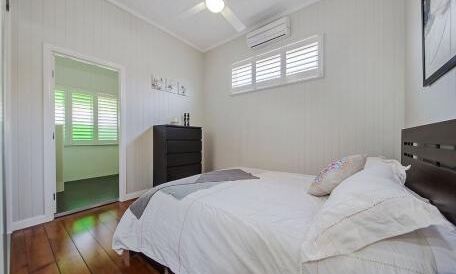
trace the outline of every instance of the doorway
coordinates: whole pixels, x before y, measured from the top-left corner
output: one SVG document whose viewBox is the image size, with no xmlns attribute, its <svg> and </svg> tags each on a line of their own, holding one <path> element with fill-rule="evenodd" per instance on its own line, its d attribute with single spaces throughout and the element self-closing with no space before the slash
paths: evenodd
<svg viewBox="0 0 456 274">
<path fill-rule="evenodd" d="M 56 168 L 56 212 L 59 216 L 118 201 L 119 197 L 119 119 L 119 73 L 115 70 L 88 63 L 56 53 L 54 57 L 54 101 Z"/>
<path fill-rule="evenodd" d="M 47 219 L 51 220 L 57 217 L 118 201 L 124 201 L 126 197 L 126 188 L 124 128 L 121 123 L 124 119 L 124 82 L 125 70 L 120 66 L 68 50 L 45 44 L 44 49 L 44 59 L 43 76 L 45 102 L 44 109 L 45 136 L 51 136 L 44 140 L 44 161 L 46 189 L 45 194 Z"/>
</svg>

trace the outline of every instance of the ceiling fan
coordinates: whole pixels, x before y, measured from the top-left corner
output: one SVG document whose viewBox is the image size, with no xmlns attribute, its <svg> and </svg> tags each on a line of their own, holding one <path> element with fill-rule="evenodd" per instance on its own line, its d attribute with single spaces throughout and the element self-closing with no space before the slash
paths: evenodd
<svg viewBox="0 0 456 274">
<path fill-rule="evenodd" d="M 226 6 L 224 0 L 206 0 L 185 11 L 181 16 L 182 18 L 186 18 L 197 14 L 201 12 L 206 9 L 207 9 L 213 13 L 221 13 L 224 18 L 239 32 L 242 32 L 246 27 L 228 6 Z"/>
</svg>

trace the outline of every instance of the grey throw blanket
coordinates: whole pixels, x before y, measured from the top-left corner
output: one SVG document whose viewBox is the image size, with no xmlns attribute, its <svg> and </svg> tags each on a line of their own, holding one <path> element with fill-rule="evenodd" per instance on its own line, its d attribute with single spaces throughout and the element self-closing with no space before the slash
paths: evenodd
<svg viewBox="0 0 456 274">
<path fill-rule="evenodd" d="M 221 170 L 202 174 L 192 182 L 185 180 L 179 180 L 160 185 L 152 189 L 143 195 L 130 206 L 130 211 L 134 214 L 137 219 L 140 219 L 150 200 L 154 194 L 161 190 L 171 195 L 180 200 L 192 193 L 203 189 L 207 189 L 214 186 L 225 182 L 234 181 L 257 179 L 259 178 L 240 169 L 232 169 L 228 170 Z"/>
</svg>

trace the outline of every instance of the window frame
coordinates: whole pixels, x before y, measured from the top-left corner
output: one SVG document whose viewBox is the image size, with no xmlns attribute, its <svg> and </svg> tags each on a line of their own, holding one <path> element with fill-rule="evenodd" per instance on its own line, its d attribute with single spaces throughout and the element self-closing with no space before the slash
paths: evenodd
<svg viewBox="0 0 456 274">
<path fill-rule="evenodd" d="M 279 87 L 320 78 L 324 77 L 324 35 L 314 35 L 307 38 L 271 49 L 268 50 L 238 62 L 232 63 L 231 75 L 232 73 L 231 82 L 231 95 L 235 95 Z M 300 73 L 287 75 L 287 60 L 286 58 L 287 52 L 304 46 L 313 44 L 314 43 L 318 43 L 318 68 L 307 73 Z M 272 56 L 279 53 L 281 61 L 281 74 L 279 78 L 269 80 L 257 83 L 256 78 L 256 67 L 257 61 L 268 58 L 264 56 Z M 252 69 L 252 83 L 249 85 L 233 88 L 233 70 L 237 67 L 249 64 L 250 62 Z"/>
<path fill-rule="evenodd" d="M 55 96 L 55 90 L 63 91 L 65 95 L 65 118 L 64 145 L 65 147 L 76 146 L 100 146 L 119 145 L 120 135 L 119 137 L 120 129 L 119 123 L 120 121 L 120 105 L 119 98 L 113 94 L 108 92 L 99 92 L 87 91 L 83 89 L 79 88 L 74 88 L 64 87 L 56 85 L 54 89 L 54 98 Z M 88 94 L 93 97 L 93 112 L 92 114 L 94 123 L 93 124 L 93 140 L 89 141 L 74 140 L 72 135 L 73 131 L 73 122 L 72 116 L 73 112 L 72 99 L 72 93 L 79 93 Z M 101 96 L 115 98 L 117 99 L 117 141 L 100 141 L 98 138 L 98 96 Z M 54 114 L 55 112 L 55 105 L 54 107 Z M 54 123 L 55 125 L 55 118 Z"/>
</svg>

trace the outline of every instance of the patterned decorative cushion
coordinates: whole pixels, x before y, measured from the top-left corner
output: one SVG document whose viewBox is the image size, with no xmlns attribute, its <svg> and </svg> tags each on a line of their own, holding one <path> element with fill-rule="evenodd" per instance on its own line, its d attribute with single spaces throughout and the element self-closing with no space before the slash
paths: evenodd
<svg viewBox="0 0 456 274">
<path fill-rule="evenodd" d="M 308 190 L 308 193 L 317 196 L 322 196 L 329 195 L 333 189 L 339 185 L 343 181 L 349 177 L 363 169 L 366 161 L 366 156 L 362 155 L 351 155 L 353 156 L 348 156 L 336 161 L 331 162 L 325 169 L 321 171 L 319 175 L 314 179 L 314 181 Z"/>
</svg>

